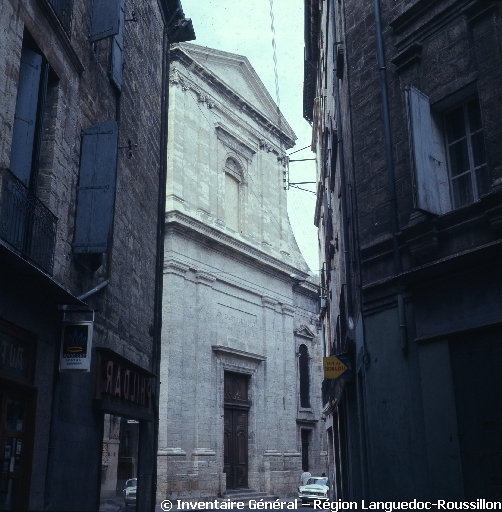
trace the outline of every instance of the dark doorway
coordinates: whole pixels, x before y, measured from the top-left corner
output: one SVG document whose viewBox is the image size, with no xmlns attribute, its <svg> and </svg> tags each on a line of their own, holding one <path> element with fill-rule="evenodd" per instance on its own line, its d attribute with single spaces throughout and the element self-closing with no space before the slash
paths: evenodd
<svg viewBox="0 0 502 512">
<path fill-rule="evenodd" d="M 470 501 L 479 498 L 500 501 L 502 497 L 502 377 L 500 370 L 502 363 L 502 338 L 498 330 L 481 330 L 461 336 L 450 342 L 451 356 L 458 426 L 458 436 L 460 449 L 465 498 Z"/>
<path fill-rule="evenodd" d="M 301 429 L 302 455 L 302 471 L 309 471 L 309 446 L 310 430 L 306 429 Z"/>
<path fill-rule="evenodd" d="M 0 510 L 12 510 L 27 509 L 30 485 L 32 446 L 34 407 L 35 397 L 33 392 L 11 389 L 2 382 L 0 396 L 0 445 L 2 455 L 0 473 Z"/>
<path fill-rule="evenodd" d="M 225 372 L 224 392 L 224 471 L 226 474 L 226 483 L 227 489 L 248 488 L 248 414 L 251 403 L 248 399 L 248 384 L 249 378 L 245 375 Z"/>
</svg>

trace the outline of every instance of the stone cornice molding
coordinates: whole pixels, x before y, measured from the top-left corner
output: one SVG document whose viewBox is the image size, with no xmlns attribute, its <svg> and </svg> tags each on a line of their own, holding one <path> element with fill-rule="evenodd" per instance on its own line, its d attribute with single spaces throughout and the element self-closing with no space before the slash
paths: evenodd
<svg viewBox="0 0 502 512">
<path fill-rule="evenodd" d="M 236 109 L 232 110 L 228 108 L 209 93 L 203 90 L 191 79 L 181 73 L 179 69 L 172 67 L 169 78 L 169 82 L 171 86 L 180 86 L 183 92 L 192 90 L 197 96 L 197 100 L 201 103 L 205 103 L 208 109 L 216 108 L 229 118 L 241 125 L 243 124 L 243 119 L 235 114 Z M 258 143 L 259 149 L 268 153 L 272 152 L 278 156 L 284 155 L 284 150 L 280 150 L 278 146 L 263 138 L 263 133 L 252 128 L 247 122 L 244 128 L 248 131 L 257 139 Z M 263 127 L 267 131 L 272 132 L 275 136 L 279 135 L 269 128 L 269 124 Z M 240 110 L 245 112 L 248 108 L 244 106 Z"/>
<path fill-rule="evenodd" d="M 283 314 L 291 316 L 294 316 L 294 312 L 295 313 L 297 308 L 295 306 L 286 304 L 283 304 L 281 307 Z"/>
<path fill-rule="evenodd" d="M 176 260 L 171 259 L 164 262 L 164 274 L 176 274 L 184 278 L 190 267 L 185 264 L 181 262 Z"/>
<path fill-rule="evenodd" d="M 169 85 L 174 86 L 180 85 L 183 91 L 193 90 L 196 93 L 198 102 L 203 103 L 210 109 L 216 106 L 215 100 L 208 94 L 201 89 L 191 80 L 186 77 L 180 73 L 178 69 L 173 67 L 170 71 L 169 80 Z"/>
<path fill-rule="evenodd" d="M 216 452 L 214 450 L 207 448 L 196 448 L 192 451 L 192 455 L 195 456 L 216 456 Z"/>
<path fill-rule="evenodd" d="M 73 46 L 69 35 L 62 25 L 49 0 L 37 0 L 38 5 L 47 18 L 54 32 L 57 36 L 64 51 L 68 57 L 74 68 L 79 75 L 82 75 L 85 69 L 76 51 Z"/>
<path fill-rule="evenodd" d="M 262 299 L 262 303 L 263 307 L 265 307 L 274 310 L 278 303 L 276 300 L 268 296 L 263 296 Z"/>
<path fill-rule="evenodd" d="M 252 145 L 236 134 L 231 131 L 231 130 L 221 123 L 215 123 L 215 127 L 218 139 L 226 146 L 236 152 L 243 157 L 249 162 L 251 162 L 253 157 L 256 152 L 256 149 L 252 147 Z"/>
<path fill-rule="evenodd" d="M 265 456 L 282 456 L 282 453 L 277 450 L 273 449 L 267 449 L 269 450 L 265 450 L 263 454 Z"/>
<path fill-rule="evenodd" d="M 179 211 L 171 211 L 166 212 L 165 219 L 166 224 L 175 224 L 191 230 L 195 233 L 206 237 L 213 242 L 218 242 L 223 246 L 233 248 L 236 252 L 241 253 L 262 264 L 271 267 L 277 271 L 282 272 L 288 276 L 288 280 L 291 274 L 302 274 L 301 270 L 267 254 L 259 250 L 254 247 L 236 239 L 194 218 Z"/>
<path fill-rule="evenodd" d="M 248 359 L 259 363 L 263 361 L 266 361 L 267 357 L 259 354 L 249 352 L 234 348 L 221 345 L 212 345 L 212 349 L 217 355 L 221 354 L 226 355 L 236 356 L 240 358 Z"/>
<path fill-rule="evenodd" d="M 303 455 L 299 452 L 289 452 L 285 451 L 283 455 L 285 457 L 300 457 Z"/>
<path fill-rule="evenodd" d="M 282 114 L 280 114 L 280 123 L 270 118 L 268 113 L 263 112 L 252 105 L 236 91 L 193 57 L 186 48 L 180 45 L 172 45 L 171 56 L 172 62 L 178 62 L 183 66 L 190 69 L 190 73 L 211 86 L 236 106 L 237 110 L 244 111 L 256 122 L 270 132 L 274 133 L 283 143 L 286 149 L 293 147 L 296 139 L 296 136 Z M 200 90 L 193 81 L 184 77 L 179 82 L 183 88 L 183 83 L 191 82 L 196 89 Z M 178 82 L 173 81 L 170 75 L 170 83 L 175 84 Z M 178 75 L 180 75 L 179 70 L 174 67 Z M 217 106 L 220 108 L 219 104 L 215 102 L 213 106 Z M 257 82 L 261 82 L 258 76 L 256 76 Z M 270 97 L 271 105 L 274 105 L 273 101 Z M 205 50 L 210 52 L 210 48 Z M 253 67 L 249 66 L 248 70 Z"/>
<path fill-rule="evenodd" d="M 195 276 L 195 281 L 197 284 L 201 284 L 212 287 L 217 278 L 212 274 L 203 271 L 197 270 Z"/>
<path fill-rule="evenodd" d="M 294 334 L 297 336 L 309 339 L 311 339 L 315 338 L 315 336 L 312 332 L 306 325 L 302 324 L 299 328 L 294 330 Z"/>
<path fill-rule="evenodd" d="M 157 453 L 158 456 L 186 456 L 186 452 L 179 447 L 174 447 L 176 448 L 170 447 L 168 447 L 163 449 L 159 449 Z"/>
</svg>

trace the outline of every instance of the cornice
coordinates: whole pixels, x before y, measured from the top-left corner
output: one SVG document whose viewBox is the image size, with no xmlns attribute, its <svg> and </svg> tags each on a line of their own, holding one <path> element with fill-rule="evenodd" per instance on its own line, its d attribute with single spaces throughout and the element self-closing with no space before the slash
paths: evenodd
<svg viewBox="0 0 502 512">
<path fill-rule="evenodd" d="M 273 133 L 282 143 L 287 150 L 291 148 L 295 145 L 296 136 L 293 132 L 287 133 L 282 126 L 290 127 L 285 118 L 280 114 L 281 123 L 280 124 L 268 117 L 268 115 L 249 103 L 248 101 L 226 84 L 217 76 L 194 59 L 180 47 L 176 46 L 171 54 L 173 61 L 177 61 L 185 68 L 189 68 L 191 72 L 198 78 L 216 90 L 230 102 L 234 104 L 238 110 L 244 112 L 267 131 Z M 200 98 L 207 95 L 211 104 L 210 108 L 217 107 L 226 113 L 226 109 L 213 97 L 207 93 L 202 92 L 201 88 L 197 85 L 194 79 L 181 74 L 179 69 L 174 66 L 171 69 L 169 81 L 171 85 L 181 85 L 183 90 L 192 89 L 199 95 L 199 101 L 206 101 Z"/>
<path fill-rule="evenodd" d="M 275 308 L 278 304 L 278 301 L 268 296 L 263 296 L 262 299 L 262 303 L 263 307 L 275 310 Z"/>
<path fill-rule="evenodd" d="M 219 345 L 212 345 L 212 350 L 217 354 L 222 354 L 227 355 L 236 356 L 240 358 L 248 359 L 259 363 L 263 361 L 266 361 L 267 357 L 262 355 L 241 350 L 230 347 Z"/>
<path fill-rule="evenodd" d="M 461 15 L 466 15 L 469 22 L 475 22 L 479 17 L 492 12 L 496 3 L 492 0 L 443 0 L 439 2 L 436 0 L 418 0 L 401 14 L 393 18 L 389 23 L 397 39 L 395 45 L 397 50 L 400 52 L 406 51 L 405 48 L 418 44 L 447 23 Z"/>
<path fill-rule="evenodd" d="M 176 456 L 185 457 L 187 452 L 183 450 L 179 447 L 174 448 L 172 447 L 166 447 L 168 448 L 158 450 L 157 455 L 160 456 Z"/>
<path fill-rule="evenodd" d="M 55 13 L 49 0 L 37 0 L 38 5 L 47 18 L 51 26 L 58 38 L 64 51 L 67 55 L 75 70 L 81 76 L 85 69 L 77 53 L 73 47 L 68 33 L 63 27 L 58 17 Z"/>
<path fill-rule="evenodd" d="M 316 337 L 306 325 L 301 325 L 299 328 L 294 330 L 294 334 L 300 337 L 306 338 L 311 340 Z"/>
<path fill-rule="evenodd" d="M 259 149 L 268 153 L 272 152 L 279 156 L 284 155 L 284 150 L 279 148 L 279 146 L 263 138 L 265 132 L 256 130 L 244 120 L 242 116 L 236 116 L 234 112 L 245 111 L 247 107 L 243 106 L 239 109 L 230 109 L 212 95 L 197 85 L 196 81 L 180 72 L 180 70 L 173 65 L 171 68 L 169 80 L 171 86 L 177 86 L 181 87 L 182 91 L 193 91 L 197 96 L 199 103 L 203 103 L 209 109 L 217 109 L 238 125 L 243 125 L 248 132 L 259 141 Z M 279 138 L 278 134 L 270 130 L 267 124 L 263 130 L 274 133 L 272 134 Z M 284 149 L 288 149 L 294 145 L 294 140 L 291 145 Z M 283 137 L 280 142 L 284 143 Z M 249 146 L 250 142 L 244 145 Z M 252 149 L 255 154 L 256 150 Z"/>
<path fill-rule="evenodd" d="M 197 270 L 195 276 L 195 281 L 197 284 L 201 284 L 212 287 L 212 286 L 216 280 L 216 276 L 212 274 L 202 271 Z"/>
<path fill-rule="evenodd" d="M 170 259 L 164 262 L 164 274 L 176 274 L 184 278 L 190 267 L 178 261 Z"/>
<path fill-rule="evenodd" d="M 168 211 L 165 216 L 165 221 L 166 225 L 171 224 L 177 225 L 200 235 L 204 236 L 209 240 L 220 243 L 224 247 L 230 248 L 241 254 L 264 265 L 271 267 L 287 275 L 289 280 L 290 274 L 298 274 L 308 278 L 308 274 L 293 266 L 283 262 L 277 258 L 272 257 L 250 245 L 236 239 L 222 232 L 217 229 L 207 225 L 200 221 L 179 211 Z"/>
<path fill-rule="evenodd" d="M 290 316 L 294 316 L 294 312 L 295 313 L 297 308 L 295 306 L 286 304 L 283 304 L 281 307 L 283 314 Z"/>
<path fill-rule="evenodd" d="M 251 144 L 230 130 L 230 129 L 220 122 L 215 123 L 215 128 L 217 135 L 218 139 L 225 145 L 238 153 L 247 160 L 251 162 L 253 157 L 256 152 L 256 148 L 253 148 Z"/>
</svg>

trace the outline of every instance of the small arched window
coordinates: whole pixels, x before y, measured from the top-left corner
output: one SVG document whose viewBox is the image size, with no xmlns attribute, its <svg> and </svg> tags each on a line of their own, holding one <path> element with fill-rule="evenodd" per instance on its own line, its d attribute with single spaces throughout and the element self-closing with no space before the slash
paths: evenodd
<svg viewBox="0 0 502 512">
<path fill-rule="evenodd" d="M 225 165 L 225 221 L 227 226 L 235 231 L 239 231 L 240 203 L 240 189 L 241 171 L 239 166 L 235 160 L 231 158 L 228 158 Z"/>
<path fill-rule="evenodd" d="M 310 390 L 309 363 L 309 359 L 308 348 L 302 344 L 299 349 L 299 366 L 300 388 L 300 407 L 305 408 L 310 408 Z"/>
</svg>

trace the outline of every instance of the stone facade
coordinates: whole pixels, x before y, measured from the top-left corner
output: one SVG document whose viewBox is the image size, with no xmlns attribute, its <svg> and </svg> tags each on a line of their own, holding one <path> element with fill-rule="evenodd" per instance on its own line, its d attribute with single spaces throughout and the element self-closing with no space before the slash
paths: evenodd
<svg viewBox="0 0 502 512">
<path fill-rule="evenodd" d="M 302 429 L 309 431 L 308 462 L 312 474 L 326 471 L 321 451 L 319 362 L 321 354 L 317 323 L 317 287 L 298 249 L 287 216 L 286 194 L 282 185 L 282 156 L 294 143 L 295 136 L 284 118 L 277 119 L 277 108 L 245 57 L 187 44 L 172 48 L 171 58 L 168 160 L 170 164 L 167 189 L 163 327 L 159 432 L 157 500 L 209 498 L 224 495 L 229 488 L 244 488 L 291 497 L 296 490 L 302 470 Z M 246 469 L 235 483 L 224 470 L 227 430 L 225 381 L 233 376 L 247 382 L 245 460 Z M 307 345 L 310 361 L 310 407 L 300 408 L 298 356 L 300 345 Z"/>
<path fill-rule="evenodd" d="M 102 348 L 111 359 L 119 358 L 123 371 L 150 376 L 156 372 L 155 357 L 159 343 L 159 265 L 163 252 L 161 230 L 166 168 L 165 160 L 168 48 L 171 31 L 184 18 L 179 1 L 144 1 L 134 14 L 132 3 L 79 0 L 4 0 L 0 8 L 0 266 L 0 347 L 4 348 L 0 363 L 0 397 L 2 413 L 0 417 L 1 440 L 18 439 L 10 448 L 9 472 L 2 466 L 0 508 L 10 510 L 98 510 L 104 466 L 104 414 L 141 419 L 141 453 L 138 510 L 151 510 L 155 447 L 153 403 L 145 413 L 139 404 L 123 403 L 119 385 L 114 390 L 113 405 L 97 398 L 97 378 L 102 375 L 97 350 Z M 90 372 L 58 372 L 63 319 L 94 320 Z M 86 249 L 77 253 L 75 243 L 77 217 L 94 233 L 107 226 L 103 248 L 92 248 L 93 234 Z M 93 13 L 100 8 L 113 10 L 115 33 L 89 41 L 92 23 L 103 19 Z M 101 215 L 95 215 L 94 203 L 86 209 L 84 194 L 99 194 L 111 199 Z M 84 151 L 84 139 L 95 126 L 95 140 L 110 135 L 116 139 L 96 150 L 89 142 Z M 102 497 L 116 497 L 119 481 L 114 477 Z M 84 186 L 85 169 L 93 169 L 95 181 Z M 5 355 L 7 348 L 19 356 L 14 365 Z M 17 414 L 14 437 L 6 424 Z M 99 180 L 105 175 L 111 179 L 103 186 Z"/>
<path fill-rule="evenodd" d="M 353 372 L 352 379 L 323 382 L 330 474 L 334 476 L 335 497 L 344 500 L 473 500 L 477 498 L 501 500 L 502 465 L 497 453 L 501 432 L 500 379 L 502 318 L 500 307 L 502 280 L 499 263 L 502 252 L 502 155 L 500 146 L 502 105 L 501 1 L 417 0 L 361 2 L 354 0 L 305 0 L 308 22 L 306 34 L 305 116 L 313 122 L 313 140 L 318 162 L 319 195 L 316 214 L 325 269 L 321 282 L 327 305 L 321 313 L 328 353 L 349 353 Z"/>
</svg>

